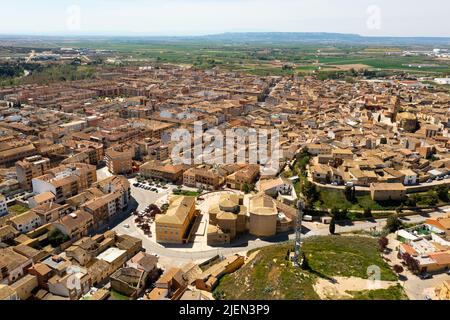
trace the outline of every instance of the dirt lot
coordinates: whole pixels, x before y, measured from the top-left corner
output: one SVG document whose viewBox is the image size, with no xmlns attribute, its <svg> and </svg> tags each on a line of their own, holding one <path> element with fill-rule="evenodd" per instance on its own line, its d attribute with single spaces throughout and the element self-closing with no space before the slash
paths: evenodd
<svg viewBox="0 0 450 320">
<path fill-rule="evenodd" d="M 397 285 L 397 282 L 391 281 L 381 281 L 374 283 L 366 279 L 359 278 L 355 277 L 334 277 L 334 281 L 327 280 L 320 277 L 314 286 L 315 291 L 319 295 L 321 299 L 332 299 L 332 300 L 352 298 L 352 295 L 348 294 L 347 291 L 363 291 L 367 290 L 388 289 L 389 287 Z"/>
<path fill-rule="evenodd" d="M 371 69 L 371 67 L 367 65 L 361 64 L 347 64 L 345 65 L 328 65 L 323 67 L 322 70 L 327 71 L 348 71 L 352 69 L 358 70 L 367 69 Z"/>
</svg>

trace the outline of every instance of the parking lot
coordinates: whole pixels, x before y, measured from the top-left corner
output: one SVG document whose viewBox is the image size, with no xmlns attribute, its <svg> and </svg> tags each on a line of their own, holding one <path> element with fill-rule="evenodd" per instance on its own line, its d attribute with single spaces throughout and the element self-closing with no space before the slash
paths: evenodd
<svg viewBox="0 0 450 320">
<path fill-rule="evenodd" d="M 134 178 L 129 180 L 131 187 L 131 194 L 133 198 L 137 201 L 138 205 L 137 211 L 141 211 L 148 207 L 151 204 L 155 204 L 159 206 L 167 202 L 169 197 L 172 193 L 172 192 L 176 187 L 172 185 L 167 185 L 163 187 L 161 185 L 145 183 L 140 183 Z"/>
</svg>

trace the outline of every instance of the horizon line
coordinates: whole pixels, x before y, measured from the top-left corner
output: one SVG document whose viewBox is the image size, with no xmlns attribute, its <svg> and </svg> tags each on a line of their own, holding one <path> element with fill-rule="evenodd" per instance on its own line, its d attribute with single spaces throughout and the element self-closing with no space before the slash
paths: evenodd
<svg viewBox="0 0 450 320">
<path fill-rule="evenodd" d="M 343 33 L 339 32 L 317 31 L 306 32 L 300 31 L 225 31 L 227 32 L 213 33 L 202 33 L 182 34 L 176 33 L 172 34 L 168 33 L 163 34 L 153 33 L 119 33 L 121 32 L 113 33 L 104 33 L 98 32 L 76 33 L 51 32 L 33 33 L 32 32 L 6 33 L 0 32 L 0 37 L 63 37 L 67 38 L 88 37 L 108 37 L 139 38 L 198 38 L 212 36 L 217 36 L 231 34 L 313 34 L 336 35 L 355 36 L 363 38 L 427 38 L 446 39 L 450 39 L 450 35 L 448 36 L 420 35 L 415 36 L 413 35 L 402 36 L 382 35 L 364 35 L 356 33 Z"/>
</svg>

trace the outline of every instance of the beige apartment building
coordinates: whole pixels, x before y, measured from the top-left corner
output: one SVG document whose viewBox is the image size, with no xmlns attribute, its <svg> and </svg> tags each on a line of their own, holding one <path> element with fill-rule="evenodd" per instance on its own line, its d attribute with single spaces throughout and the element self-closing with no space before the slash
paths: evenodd
<svg viewBox="0 0 450 320">
<path fill-rule="evenodd" d="M 35 156 L 29 157 L 21 161 L 16 162 L 15 168 L 16 168 L 17 179 L 19 182 L 21 187 L 28 190 L 32 188 L 32 179 L 40 176 L 44 175 L 46 171 L 50 169 L 50 159 L 37 155 Z"/>
<path fill-rule="evenodd" d="M 134 155 L 135 151 L 133 147 L 125 146 L 121 146 L 119 147 L 114 147 L 107 150 L 105 154 L 105 158 L 106 164 L 110 172 L 114 174 L 128 174 L 132 172 L 133 160 Z"/>
<path fill-rule="evenodd" d="M 246 185 L 250 185 L 254 184 L 260 174 L 260 169 L 259 165 L 248 165 L 242 168 L 235 172 L 227 176 L 226 181 L 226 185 L 228 188 L 240 190 Z"/>
<path fill-rule="evenodd" d="M 104 153 L 103 144 L 101 143 L 83 140 L 81 141 L 70 140 L 63 142 L 66 152 L 69 152 L 78 154 L 82 154 L 86 156 L 89 164 L 96 165 L 100 162 L 104 160 Z"/>
<path fill-rule="evenodd" d="M 25 145 L 21 144 L 16 145 L 10 144 L 7 149 L 1 150 L 0 148 L 0 165 L 5 167 L 14 166 L 15 162 L 19 160 L 35 155 L 37 151 L 33 144 L 29 144 Z"/>
<path fill-rule="evenodd" d="M 184 172 L 187 166 L 183 165 L 160 165 L 154 162 L 148 162 L 140 167 L 140 174 L 147 178 L 157 179 L 171 182 L 176 183 L 182 181 Z"/>
<path fill-rule="evenodd" d="M 156 228 L 156 241 L 162 243 L 167 243 L 182 244 L 188 242 L 190 228 L 196 216 L 196 197 L 180 196 L 174 196 L 169 201 L 169 207 L 166 213 L 167 214 L 157 215 L 155 220 Z"/>
<path fill-rule="evenodd" d="M 97 228 L 103 225 L 116 215 L 121 213 L 128 205 L 131 194 L 130 185 L 127 179 L 122 176 L 114 176 L 98 182 L 94 186 L 94 188 L 87 190 L 96 195 L 96 196 L 82 205 L 81 208 L 92 215 L 94 220 L 94 226 Z"/>
<path fill-rule="evenodd" d="M 190 187 L 202 188 L 208 190 L 217 190 L 223 184 L 224 180 L 221 176 L 211 170 L 203 168 L 192 168 L 184 172 L 183 177 L 183 185 Z"/>
<path fill-rule="evenodd" d="M 75 164 L 63 165 L 48 171 L 45 175 L 32 179 L 33 193 L 40 194 L 46 192 L 52 192 L 55 196 L 55 201 L 58 203 L 62 203 L 67 199 L 76 195 L 82 191 L 88 188 L 97 181 L 96 167 L 88 164 L 79 163 Z"/>
</svg>

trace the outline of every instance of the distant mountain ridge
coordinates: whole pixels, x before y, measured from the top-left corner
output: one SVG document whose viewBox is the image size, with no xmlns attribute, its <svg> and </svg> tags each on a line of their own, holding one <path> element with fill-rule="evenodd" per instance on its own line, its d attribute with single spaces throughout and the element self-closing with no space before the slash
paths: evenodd
<svg viewBox="0 0 450 320">
<path fill-rule="evenodd" d="M 390 45 L 394 44 L 407 45 L 424 45 L 437 44 L 450 45 L 450 37 L 397 37 L 375 36 L 363 36 L 356 34 L 328 33 L 321 32 L 251 32 L 247 33 L 227 33 L 195 37 L 198 39 L 203 39 L 211 41 L 238 42 L 264 42 L 281 43 L 285 42 L 314 43 L 338 43 L 371 44 L 383 44 Z"/>
<path fill-rule="evenodd" d="M 196 36 L 123 36 L 119 35 L 115 36 L 109 35 L 52 35 L 43 36 L 31 35 L 0 35 L 0 40 L 20 41 L 21 40 L 72 40 L 79 39 L 97 41 L 119 41 L 145 43 L 146 42 L 217 42 L 243 44 L 241 43 L 264 44 L 293 44 L 297 43 L 322 44 L 344 44 L 377 45 L 405 45 L 450 46 L 450 37 L 400 37 L 378 36 L 363 36 L 356 34 L 350 34 L 318 32 L 231 32 L 227 33 Z"/>
</svg>

